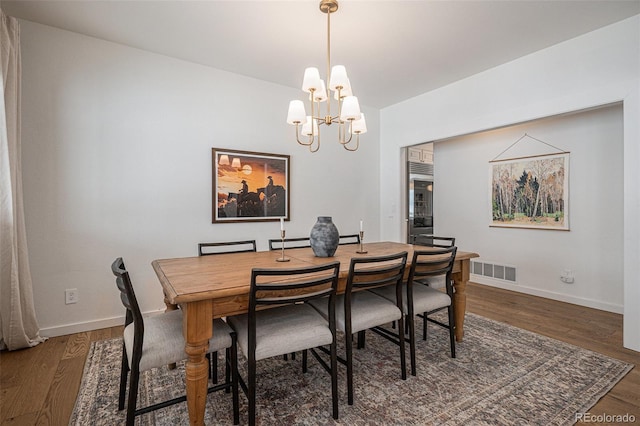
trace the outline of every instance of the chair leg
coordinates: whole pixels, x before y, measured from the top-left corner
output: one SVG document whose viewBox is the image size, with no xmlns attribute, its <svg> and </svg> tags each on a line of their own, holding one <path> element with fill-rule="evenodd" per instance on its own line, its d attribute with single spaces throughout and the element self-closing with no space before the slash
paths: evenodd
<svg viewBox="0 0 640 426">
<path fill-rule="evenodd" d="M 453 305 L 448 306 L 449 328 L 450 345 L 451 353 L 451 357 L 456 359 L 455 342 L 455 318 Z"/>
<path fill-rule="evenodd" d="M 353 374 L 352 355 L 353 347 L 352 336 L 348 334 L 345 334 L 345 343 L 347 359 L 347 379 L 348 401 L 348 405 L 353 405 L 354 396 L 353 395 Z"/>
<path fill-rule="evenodd" d="M 254 426 L 256 419 L 256 361 L 254 356 L 250 356 L 248 362 L 248 393 L 247 397 L 248 401 L 248 411 L 249 425 Z"/>
<path fill-rule="evenodd" d="M 307 372 L 307 366 L 308 354 L 306 349 L 302 351 L 302 368 L 303 374 Z"/>
<path fill-rule="evenodd" d="M 416 368 L 415 333 L 415 328 L 414 317 L 406 316 L 409 330 L 410 346 L 410 354 L 411 374 L 416 377 Z"/>
<path fill-rule="evenodd" d="M 234 334 L 232 337 L 232 345 L 226 352 L 229 359 L 230 357 L 231 377 L 232 389 L 233 409 L 234 425 L 239 425 L 239 396 L 238 381 L 237 358 L 238 360 L 237 351 L 237 346 L 236 337 Z M 227 378 L 227 384 L 229 379 L 229 369 L 227 368 L 226 376 Z"/>
<path fill-rule="evenodd" d="M 121 365 L 121 372 L 119 393 L 118 406 L 118 410 L 123 410 L 125 405 L 125 400 L 127 379 L 129 371 L 128 359 L 125 347 L 123 344 L 123 349 Z"/>
<path fill-rule="evenodd" d="M 331 378 L 332 398 L 333 418 L 337 420 L 338 418 L 338 396 L 337 363 L 337 345 L 335 336 L 334 334 L 333 344 L 332 342 L 330 350 L 331 354 Z"/>
<path fill-rule="evenodd" d="M 127 409 L 126 426 L 133 426 L 135 419 L 135 413 L 137 401 L 137 397 L 139 380 L 139 375 L 140 375 L 138 366 L 135 364 L 131 370 L 128 402 L 127 403 Z"/>
<path fill-rule="evenodd" d="M 214 352 L 206 355 L 210 358 L 209 372 L 209 376 L 211 377 L 213 385 L 218 383 L 218 352 Z"/>
<path fill-rule="evenodd" d="M 360 349 L 364 349 L 365 345 L 365 331 L 367 330 L 363 330 L 357 333 L 358 340 L 357 343 L 357 348 Z"/>
<path fill-rule="evenodd" d="M 426 312 L 422 314 L 423 318 L 423 340 L 427 341 L 427 325 L 428 321 L 427 320 L 427 316 Z"/>
<path fill-rule="evenodd" d="M 225 351 L 225 356 L 227 361 L 225 367 L 225 383 L 230 383 L 231 377 L 231 372 L 228 364 L 230 363 L 228 361 L 231 356 L 231 348 L 226 348 Z M 231 391 L 228 387 L 225 392 L 228 393 Z"/>
<path fill-rule="evenodd" d="M 400 344 L 401 371 L 401 376 L 402 380 L 406 380 L 406 357 L 405 338 L 404 334 L 400 331 L 404 329 L 404 320 L 402 316 L 398 321 L 398 327 L 399 333 L 398 333 Z"/>
</svg>

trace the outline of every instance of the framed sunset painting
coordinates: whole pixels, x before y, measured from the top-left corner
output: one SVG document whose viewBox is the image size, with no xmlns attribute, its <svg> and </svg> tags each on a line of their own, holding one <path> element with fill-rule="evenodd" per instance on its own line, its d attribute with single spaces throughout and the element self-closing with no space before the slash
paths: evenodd
<svg viewBox="0 0 640 426">
<path fill-rule="evenodd" d="M 212 189 L 212 223 L 228 222 L 273 221 L 282 219 L 289 220 L 290 192 L 290 156 L 284 155 L 212 148 L 212 172 L 213 178 Z"/>
</svg>

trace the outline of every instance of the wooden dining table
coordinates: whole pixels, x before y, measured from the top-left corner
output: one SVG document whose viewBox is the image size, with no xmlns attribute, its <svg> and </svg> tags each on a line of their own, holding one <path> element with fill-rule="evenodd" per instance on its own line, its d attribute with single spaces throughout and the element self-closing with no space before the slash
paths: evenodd
<svg viewBox="0 0 640 426">
<path fill-rule="evenodd" d="M 235 253 L 195 257 L 153 260 L 152 266 L 158 277 L 164 292 L 167 309 L 175 309 L 179 304 L 183 312 L 183 330 L 185 338 L 185 351 L 188 357 L 185 366 L 187 403 L 191 425 L 203 425 L 207 394 L 208 368 L 205 356 L 208 349 L 208 342 L 214 332 L 212 319 L 246 313 L 248 309 L 248 299 L 252 268 L 296 268 L 340 261 L 339 292 L 344 292 L 351 258 L 386 255 L 408 251 L 408 266 L 410 266 L 414 250 L 430 250 L 424 246 L 390 242 L 364 243 L 365 254 L 358 253 L 360 244 L 339 245 L 333 257 L 316 257 L 311 248 L 286 249 L 285 254 L 290 260 L 284 263 L 275 260 L 283 255 L 281 251 L 272 251 Z M 462 341 L 464 333 L 464 319 L 466 307 L 466 285 L 469 279 L 471 258 L 478 257 L 477 253 L 458 251 L 454 262 L 453 275 L 455 292 L 453 301 L 456 315 L 456 341 Z"/>
</svg>

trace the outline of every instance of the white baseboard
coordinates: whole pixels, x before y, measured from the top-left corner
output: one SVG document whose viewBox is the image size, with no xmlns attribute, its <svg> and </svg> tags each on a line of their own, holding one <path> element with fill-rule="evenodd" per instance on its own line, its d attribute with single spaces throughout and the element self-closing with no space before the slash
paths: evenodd
<svg viewBox="0 0 640 426">
<path fill-rule="evenodd" d="M 115 317 L 91 321 L 67 324 L 52 327 L 42 328 L 40 330 L 40 336 L 45 337 L 54 337 L 78 333 L 96 330 L 104 328 L 108 328 L 116 326 L 120 326 L 124 324 L 124 315 Z M 144 316 L 151 316 L 165 311 L 163 310 L 158 310 L 144 313 Z"/>
<path fill-rule="evenodd" d="M 470 281 L 480 284 L 500 288 L 517 292 L 569 303 L 614 313 L 623 314 L 624 307 L 621 305 L 585 298 L 543 290 L 536 288 L 514 284 L 500 280 L 494 279 L 479 275 L 471 274 Z"/>
</svg>

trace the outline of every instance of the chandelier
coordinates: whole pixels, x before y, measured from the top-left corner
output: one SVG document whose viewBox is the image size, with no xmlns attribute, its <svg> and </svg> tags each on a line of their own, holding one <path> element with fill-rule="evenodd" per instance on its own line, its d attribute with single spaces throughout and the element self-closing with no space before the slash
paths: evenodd
<svg viewBox="0 0 640 426">
<path fill-rule="evenodd" d="M 307 146 L 312 153 L 320 149 L 320 130 L 322 125 L 329 126 L 334 123 L 338 125 L 338 141 L 347 151 L 356 151 L 359 146 L 359 136 L 367 131 L 364 114 L 361 113 L 357 97 L 353 96 L 350 83 L 344 65 L 336 65 L 331 68 L 330 55 L 330 15 L 338 10 L 338 0 L 322 0 L 319 7 L 322 12 L 327 14 L 327 66 L 328 88 L 320 77 L 318 68 L 314 67 L 305 68 L 302 90 L 309 94 L 310 111 L 312 115 L 307 115 L 303 101 L 299 100 L 290 101 L 288 112 L 287 123 L 296 126 L 296 140 L 301 145 Z M 331 98 L 329 89 L 334 92 L 333 97 L 337 102 L 337 114 L 332 117 L 331 108 Z M 326 113 L 322 117 L 320 111 L 322 102 L 326 102 Z"/>
</svg>

